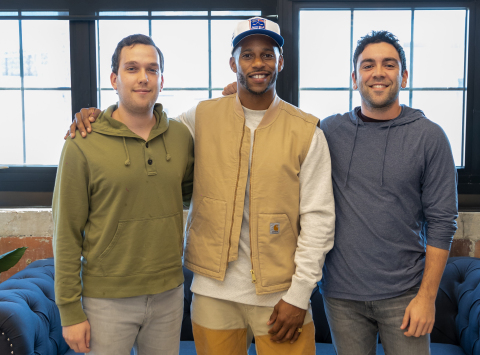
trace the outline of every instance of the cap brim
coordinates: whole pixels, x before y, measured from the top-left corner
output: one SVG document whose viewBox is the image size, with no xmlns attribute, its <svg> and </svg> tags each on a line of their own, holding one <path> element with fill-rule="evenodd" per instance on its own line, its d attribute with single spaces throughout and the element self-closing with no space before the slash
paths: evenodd
<svg viewBox="0 0 480 355">
<path fill-rule="evenodd" d="M 283 47 L 284 41 L 283 37 L 276 33 L 272 31 L 264 29 L 255 29 L 247 31 L 246 31 L 242 33 L 233 39 L 232 44 L 233 49 L 237 46 L 240 41 L 246 37 L 257 34 L 263 35 L 267 36 L 271 38 L 278 44 L 280 48 Z"/>
</svg>

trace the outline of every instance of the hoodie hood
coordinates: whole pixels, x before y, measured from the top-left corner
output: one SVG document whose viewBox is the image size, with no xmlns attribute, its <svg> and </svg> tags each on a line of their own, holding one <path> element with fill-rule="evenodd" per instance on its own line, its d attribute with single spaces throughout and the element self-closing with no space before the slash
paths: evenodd
<svg viewBox="0 0 480 355">
<path fill-rule="evenodd" d="M 425 118 L 424 112 L 418 109 L 414 109 L 404 105 L 400 105 L 402 110 L 400 114 L 395 118 L 391 120 L 385 122 L 379 123 L 374 124 L 376 128 L 386 128 L 404 125 L 415 121 L 421 118 Z M 349 116 L 351 123 L 355 125 L 357 124 L 361 126 L 366 124 L 358 117 L 357 112 L 361 107 L 357 107 L 349 112 Z"/>
<path fill-rule="evenodd" d="M 92 128 L 93 131 L 101 134 L 120 137 L 141 138 L 133 132 L 123 123 L 117 120 L 112 117 L 113 112 L 118 109 L 118 105 L 112 105 L 105 110 L 100 114 Z M 156 118 L 156 122 L 149 135 L 147 142 L 168 130 L 169 122 L 166 114 L 163 110 L 163 104 L 155 104 L 153 112 Z"/>
<path fill-rule="evenodd" d="M 123 143 L 126 159 L 124 165 L 129 166 L 131 162 L 126 140 L 126 138 L 130 138 L 143 139 L 133 132 L 123 123 L 117 120 L 112 117 L 113 112 L 118 108 L 118 105 L 112 105 L 105 110 L 100 114 L 92 128 L 93 131 L 104 135 L 123 137 Z M 169 121 L 166 114 L 163 110 L 163 104 L 155 103 L 153 112 L 156 118 L 156 122 L 152 129 L 146 142 L 148 142 L 160 135 L 164 145 L 166 154 L 165 158 L 168 162 L 171 158 L 171 157 L 167 149 L 167 144 L 165 134 L 169 126 Z"/>
<path fill-rule="evenodd" d="M 357 115 L 358 107 L 349 112 L 349 116 L 350 122 L 356 126 L 349 162 L 345 178 L 344 186 L 348 185 L 347 184 L 350 170 L 358 132 L 358 126 L 365 126 L 374 129 L 386 130 L 383 150 L 382 167 L 380 179 L 380 186 L 383 186 L 383 179 L 386 153 L 388 144 L 388 140 L 390 128 L 409 124 L 418 120 L 418 119 L 425 118 L 423 111 L 411 108 L 401 104 L 402 109 L 400 115 L 393 119 L 385 122 L 369 124 L 366 125 Z"/>
</svg>

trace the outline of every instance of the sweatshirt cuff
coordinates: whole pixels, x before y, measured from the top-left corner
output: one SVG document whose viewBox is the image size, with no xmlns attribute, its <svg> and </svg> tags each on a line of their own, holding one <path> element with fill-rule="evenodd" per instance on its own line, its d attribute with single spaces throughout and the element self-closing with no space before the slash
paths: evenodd
<svg viewBox="0 0 480 355">
<path fill-rule="evenodd" d="M 88 319 L 83 310 L 82 306 L 81 301 L 76 302 L 63 305 L 57 305 L 59 309 L 60 313 L 61 321 L 61 325 L 64 327 L 74 325 L 82 322 Z"/>
<path fill-rule="evenodd" d="M 316 285 L 311 283 L 299 280 L 294 277 L 292 279 L 292 283 L 286 295 L 281 298 L 288 303 L 299 308 L 306 310 L 308 309 L 312 292 Z"/>
</svg>

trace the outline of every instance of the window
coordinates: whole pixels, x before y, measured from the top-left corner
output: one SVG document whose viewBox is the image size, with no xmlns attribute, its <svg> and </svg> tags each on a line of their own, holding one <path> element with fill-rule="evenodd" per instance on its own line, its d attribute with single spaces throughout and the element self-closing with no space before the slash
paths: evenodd
<svg viewBox="0 0 480 355">
<path fill-rule="evenodd" d="M 464 167 L 467 78 L 468 19 L 469 13 L 468 9 L 381 9 L 374 9 L 307 9 L 299 11 L 299 107 L 322 118 L 338 112 L 346 112 L 361 104 L 358 91 L 353 91 L 351 78 L 353 53 L 358 40 L 372 30 L 387 30 L 396 35 L 405 51 L 409 76 L 407 88 L 400 92 L 400 102 L 409 106 L 422 109 L 427 117 L 442 126 L 450 141 L 457 167 Z M 449 103 L 444 106 L 438 103 Z"/>
<path fill-rule="evenodd" d="M 229 66 L 231 36 L 236 24 L 240 19 L 262 14 L 260 11 L 212 11 L 209 16 L 208 11 L 170 12 L 153 11 L 134 13 L 104 12 L 100 13 L 101 19 L 97 21 L 98 40 L 99 84 L 99 105 L 103 110 L 118 100 L 116 94 L 110 85 L 111 57 L 118 42 L 128 34 L 139 33 L 151 36 L 164 55 L 164 88 L 159 97 L 158 102 L 162 103 L 169 117 L 175 117 L 202 100 L 220 96 L 224 86 L 237 79 Z M 113 21 L 106 16 L 117 16 Z M 136 20 L 134 16 L 142 17 Z"/>
<path fill-rule="evenodd" d="M 71 105 L 70 62 L 69 24 L 67 20 L 25 19 L 24 16 L 32 16 L 32 13 L 0 13 L 0 33 L 5 34 L 0 37 L 0 103 L 5 113 L 1 115 L 0 146 L 0 165 L 57 165 L 63 144 L 62 134 L 72 118 Z M 49 128 L 45 129 L 40 117 L 50 117 Z M 46 14 L 50 16 L 58 16 L 58 12 Z M 55 108 L 50 104 L 55 101 Z M 13 16 L 10 20 L 7 16 Z"/>
</svg>

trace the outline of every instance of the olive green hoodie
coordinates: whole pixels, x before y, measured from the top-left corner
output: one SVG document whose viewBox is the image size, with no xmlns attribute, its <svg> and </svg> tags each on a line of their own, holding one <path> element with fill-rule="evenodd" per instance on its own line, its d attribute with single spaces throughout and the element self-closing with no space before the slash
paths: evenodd
<svg viewBox="0 0 480 355">
<path fill-rule="evenodd" d="M 193 185 L 193 140 L 185 125 L 167 118 L 161 105 L 157 104 L 154 110 L 156 121 L 147 141 L 133 133 L 122 123 L 111 117 L 117 106 L 112 106 L 102 113 L 92 127 L 93 131 L 86 139 L 67 139 L 63 148 L 57 173 L 53 202 L 55 270 L 55 294 L 63 326 L 77 324 L 87 319 L 81 304 L 81 296 L 104 298 L 120 298 L 159 293 L 175 288 L 183 282 L 182 263 L 182 233 L 183 201 L 190 201 Z"/>
</svg>

